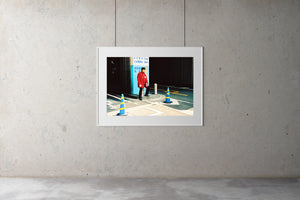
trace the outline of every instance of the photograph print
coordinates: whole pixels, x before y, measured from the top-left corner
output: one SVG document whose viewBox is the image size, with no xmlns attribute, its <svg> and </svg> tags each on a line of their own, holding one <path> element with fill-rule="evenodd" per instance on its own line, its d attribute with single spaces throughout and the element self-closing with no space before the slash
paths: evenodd
<svg viewBox="0 0 300 200">
<path fill-rule="evenodd" d="M 131 57 L 107 57 L 107 115 L 112 116 L 193 116 L 193 57 L 147 57 L 133 56 Z"/>
<path fill-rule="evenodd" d="M 102 126 L 203 126 L 203 47 L 98 47 L 98 76 L 97 125 Z"/>
</svg>

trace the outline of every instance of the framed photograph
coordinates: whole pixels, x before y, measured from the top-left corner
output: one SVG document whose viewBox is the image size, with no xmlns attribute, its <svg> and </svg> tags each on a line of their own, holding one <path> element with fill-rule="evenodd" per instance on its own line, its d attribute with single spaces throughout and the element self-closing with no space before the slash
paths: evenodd
<svg viewBox="0 0 300 200">
<path fill-rule="evenodd" d="M 98 75 L 97 124 L 99 126 L 203 126 L 203 47 L 98 47 L 98 62 L 97 71 Z"/>
</svg>

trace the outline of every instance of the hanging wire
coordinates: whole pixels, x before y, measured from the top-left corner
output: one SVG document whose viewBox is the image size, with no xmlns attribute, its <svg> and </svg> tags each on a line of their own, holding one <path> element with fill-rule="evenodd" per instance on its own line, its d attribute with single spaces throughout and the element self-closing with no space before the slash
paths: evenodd
<svg viewBox="0 0 300 200">
<path fill-rule="evenodd" d="M 115 1 L 115 47 L 117 45 L 116 36 L 116 0 Z"/>
<path fill-rule="evenodd" d="M 185 15 L 186 11 L 185 13 L 186 7 L 186 1 L 184 0 L 184 6 L 183 4 L 184 10 L 184 14 L 183 19 L 184 17 L 183 21 L 184 25 L 184 35 L 183 33 L 184 37 L 184 46 L 186 46 L 186 16 Z"/>
</svg>

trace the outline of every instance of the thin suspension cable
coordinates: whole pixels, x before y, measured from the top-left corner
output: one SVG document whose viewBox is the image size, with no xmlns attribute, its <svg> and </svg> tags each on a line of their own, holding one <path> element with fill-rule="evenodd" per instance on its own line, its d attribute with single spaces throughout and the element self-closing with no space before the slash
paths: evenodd
<svg viewBox="0 0 300 200">
<path fill-rule="evenodd" d="M 184 6 L 183 4 L 184 8 L 184 17 L 183 15 L 184 21 L 183 19 L 184 23 L 184 35 L 183 33 L 184 37 L 184 46 L 186 46 L 186 16 L 185 15 L 186 11 L 185 13 L 186 7 L 186 1 L 184 0 Z"/>
<path fill-rule="evenodd" d="M 116 36 L 116 0 L 115 1 L 115 47 L 117 45 Z"/>
</svg>

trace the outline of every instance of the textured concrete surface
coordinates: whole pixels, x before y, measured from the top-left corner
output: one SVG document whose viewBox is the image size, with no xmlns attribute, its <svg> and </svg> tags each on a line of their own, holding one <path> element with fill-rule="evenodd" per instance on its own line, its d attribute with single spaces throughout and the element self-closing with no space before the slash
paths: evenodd
<svg viewBox="0 0 300 200">
<path fill-rule="evenodd" d="M 0 0 L 0 176 L 123 176 L 146 177 L 166 176 L 187 177 L 280 177 L 300 175 L 300 43 L 300 1 L 294 0 L 223 0 L 186 0 L 186 46 L 204 45 L 204 127 L 96 127 L 96 46 L 113 46 L 115 33 L 115 9 L 114 0 L 58 1 L 26 0 Z M 154 1 L 117 0 L 117 44 L 121 46 L 182 46 L 184 40 L 183 1 L 176 0 Z"/>
<path fill-rule="evenodd" d="M 193 200 L 284 200 L 299 200 L 300 192 L 300 179 L 161 179 L 157 179 L 105 178 L 0 178 L 0 199 L 13 200 L 21 200 L 29 199 L 33 200 L 46 199 L 52 200 L 69 199 L 73 199 L 115 200 Z"/>
<path fill-rule="evenodd" d="M 116 31 L 117 35 L 116 42 L 117 46 L 182 46 L 184 43 L 184 0 L 152 0 L 148 1 L 134 0 L 117 0 L 116 9 Z"/>
</svg>

